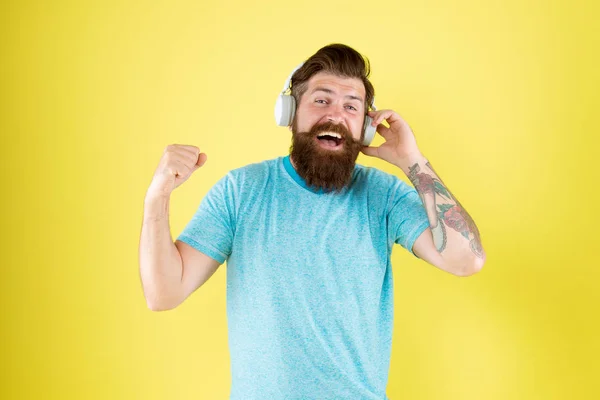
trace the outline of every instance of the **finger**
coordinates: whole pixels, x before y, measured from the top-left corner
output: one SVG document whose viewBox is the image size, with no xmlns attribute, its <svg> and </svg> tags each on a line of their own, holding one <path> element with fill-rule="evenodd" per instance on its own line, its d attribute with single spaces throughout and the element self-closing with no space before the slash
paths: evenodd
<svg viewBox="0 0 600 400">
<path fill-rule="evenodd" d="M 376 111 L 370 111 L 366 114 L 372 119 L 372 125 L 375 126 L 376 126 L 375 121 L 379 118 L 380 114 L 385 110 L 378 110 Z"/>
<path fill-rule="evenodd" d="M 369 111 L 369 115 L 374 116 L 378 116 L 387 111 L 389 111 L 389 109 L 379 109 L 377 110 L 373 110 Z"/>
<path fill-rule="evenodd" d="M 374 126 L 381 124 L 385 120 L 388 124 L 399 123 L 406 126 L 410 128 L 407 123 L 399 114 L 394 111 L 390 109 L 384 109 L 373 112 L 369 112 L 369 116 L 373 119 L 372 124 Z"/>
<path fill-rule="evenodd" d="M 377 127 L 376 131 L 382 136 L 385 138 L 389 135 L 390 131 L 390 128 L 385 126 L 384 124 L 378 124 Z"/>
<path fill-rule="evenodd" d="M 381 110 L 378 115 L 374 118 L 374 124 L 378 125 L 382 123 L 385 120 L 389 123 L 393 122 L 389 119 L 394 113 L 392 110 Z"/>
<path fill-rule="evenodd" d="M 363 146 L 361 150 L 362 153 L 368 156 L 375 157 L 377 156 L 378 152 L 378 147 Z"/>
<path fill-rule="evenodd" d="M 207 160 L 207 155 L 204 153 L 200 153 L 198 157 L 198 159 L 195 165 L 196 168 L 199 168 L 203 166 Z"/>
<path fill-rule="evenodd" d="M 186 155 L 184 156 L 188 157 L 194 161 L 196 161 L 199 155 L 200 151 L 198 147 L 194 146 L 183 146 L 179 149 L 181 153 L 181 154 Z"/>
<path fill-rule="evenodd" d="M 196 147 L 195 151 L 189 146 L 179 145 L 170 146 L 166 151 L 170 156 L 172 158 L 179 158 L 186 161 L 190 165 L 196 164 L 198 157 L 199 150 Z"/>
<path fill-rule="evenodd" d="M 180 145 L 180 148 L 193 152 L 198 152 L 199 150 L 198 146 L 190 145 Z"/>
<path fill-rule="evenodd" d="M 407 122 L 397 113 L 392 110 L 389 110 L 390 112 L 388 116 L 386 116 L 386 119 L 389 124 L 396 123 L 400 123 L 404 125 L 408 126 Z"/>
</svg>

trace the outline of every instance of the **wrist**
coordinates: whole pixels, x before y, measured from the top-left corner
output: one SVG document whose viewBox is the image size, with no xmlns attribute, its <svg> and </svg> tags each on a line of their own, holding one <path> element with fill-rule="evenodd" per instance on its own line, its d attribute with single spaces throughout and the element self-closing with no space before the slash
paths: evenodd
<svg viewBox="0 0 600 400">
<path fill-rule="evenodd" d="M 172 192 L 167 190 L 164 185 L 161 185 L 153 181 L 147 190 L 145 197 L 145 203 L 152 202 L 156 202 L 158 201 L 162 202 L 169 199 Z"/>
<path fill-rule="evenodd" d="M 170 193 L 167 193 L 159 191 L 148 191 L 145 196 L 144 201 L 145 206 L 152 206 L 163 205 L 169 202 L 170 198 Z"/>
<path fill-rule="evenodd" d="M 170 198 L 167 194 L 167 196 L 154 193 L 148 193 L 144 201 L 144 220 L 159 220 L 168 217 L 169 211 L 169 202 Z"/>
<path fill-rule="evenodd" d="M 400 157 L 394 161 L 394 165 L 401 169 L 408 175 L 410 174 L 410 169 L 413 165 L 418 164 L 426 164 L 427 160 L 423 154 L 419 152 L 415 152 L 417 153 L 412 153 L 402 157 Z"/>
</svg>

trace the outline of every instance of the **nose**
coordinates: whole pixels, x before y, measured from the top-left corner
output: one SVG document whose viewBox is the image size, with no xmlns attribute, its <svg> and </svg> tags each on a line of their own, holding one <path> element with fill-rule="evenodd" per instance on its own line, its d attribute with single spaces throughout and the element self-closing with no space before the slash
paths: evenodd
<svg viewBox="0 0 600 400">
<path fill-rule="evenodd" d="M 328 111 L 327 118 L 328 121 L 338 124 L 343 122 L 343 118 L 342 109 L 340 109 L 340 106 L 336 105 L 332 105 L 329 109 Z"/>
</svg>

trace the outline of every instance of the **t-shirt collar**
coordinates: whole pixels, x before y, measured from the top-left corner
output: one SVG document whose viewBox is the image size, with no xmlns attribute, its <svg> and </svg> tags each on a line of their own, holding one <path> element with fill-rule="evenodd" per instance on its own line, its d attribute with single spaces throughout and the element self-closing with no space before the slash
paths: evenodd
<svg viewBox="0 0 600 400">
<path fill-rule="evenodd" d="M 283 164 L 285 169 L 293 180 L 297 182 L 300 186 L 314 193 L 319 194 L 325 194 L 324 189 L 319 189 L 309 186 L 306 182 L 297 172 L 293 166 L 290 160 L 290 155 L 288 155 L 283 158 Z"/>
</svg>

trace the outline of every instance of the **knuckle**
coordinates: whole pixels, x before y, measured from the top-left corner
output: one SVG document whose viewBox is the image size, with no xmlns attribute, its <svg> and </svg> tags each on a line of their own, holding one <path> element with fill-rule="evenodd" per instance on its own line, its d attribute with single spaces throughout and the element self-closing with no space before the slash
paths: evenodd
<svg viewBox="0 0 600 400">
<path fill-rule="evenodd" d="M 174 152 L 170 152 L 165 155 L 165 160 L 168 165 L 175 165 L 179 163 L 181 163 L 180 157 L 175 153 Z"/>
</svg>

